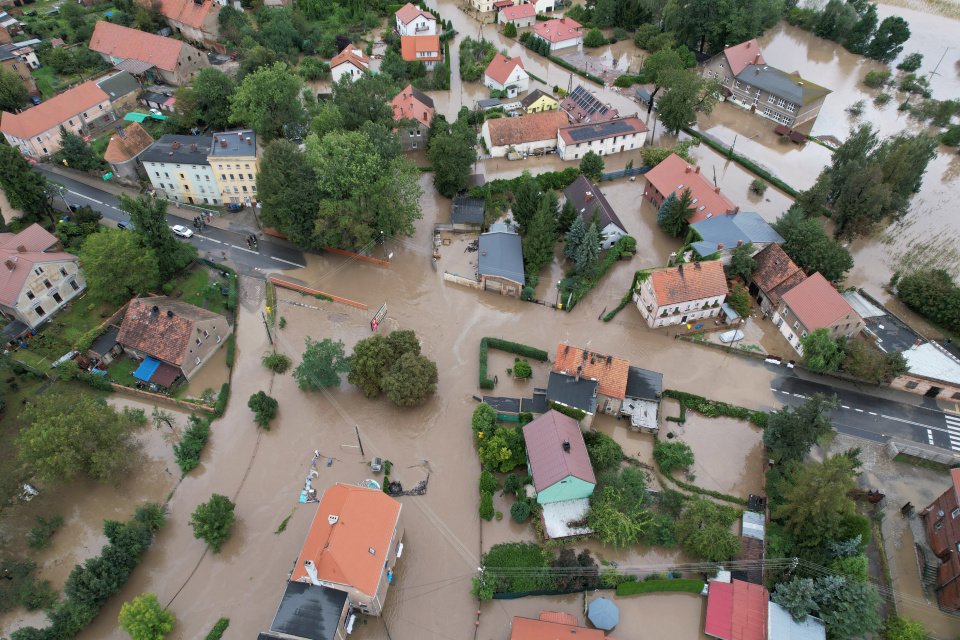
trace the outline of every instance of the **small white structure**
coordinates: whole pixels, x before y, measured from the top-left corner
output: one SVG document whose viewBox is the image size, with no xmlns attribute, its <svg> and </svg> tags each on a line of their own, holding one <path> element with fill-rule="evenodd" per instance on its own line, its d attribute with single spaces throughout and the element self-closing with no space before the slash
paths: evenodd
<svg viewBox="0 0 960 640">
<path fill-rule="evenodd" d="M 486 69 L 484 75 L 484 85 L 493 90 L 507 91 L 507 97 L 514 98 L 520 93 L 527 92 L 529 85 L 529 76 L 524 69 L 521 57 L 507 58 L 498 52 Z"/>
<path fill-rule="evenodd" d="M 348 46 L 330 61 L 331 71 L 334 82 L 340 81 L 345 75 L 352 81 L 360 77 L 365 71 L 369 71 L 370 60 L 358 49 Z"/>
<path fill-rule="evenodd" d="M 396 30 L 398 35 L 403 36 L 428 35 L 437 35 L 437 21 L 435 16 L 428 12 L 423 10 L 409 2 L 395 13 L 396 21 Z"/>
</svg>

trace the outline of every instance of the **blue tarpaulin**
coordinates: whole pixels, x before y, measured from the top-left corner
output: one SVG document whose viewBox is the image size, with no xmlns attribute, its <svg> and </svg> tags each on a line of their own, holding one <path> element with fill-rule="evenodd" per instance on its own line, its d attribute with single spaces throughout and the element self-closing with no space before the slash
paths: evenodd
<svg viewBox="0 0 960 640">
<path fill-rule="evenodd" d="M 148 382 L 160 365 L 160 361 L 151 357 L 146 357 L 133 375 L 138 379 L 143 381 Z"/>
</svg>

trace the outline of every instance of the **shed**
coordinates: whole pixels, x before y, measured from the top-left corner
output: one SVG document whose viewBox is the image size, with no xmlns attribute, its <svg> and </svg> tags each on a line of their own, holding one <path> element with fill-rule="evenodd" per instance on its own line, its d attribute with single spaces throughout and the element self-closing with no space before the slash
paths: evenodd
<svg viewBox="0 0 960 640">
<path fill-rule="evenodd" d="M 101 365 L 106 365 L 113 361 L 115 356 L 123 352 L 117 340 L 119 332 L 119 327 L 114 326 L 110 326 L 105 333 L 95 340 L 87 351 L 87 356 L 93 359 L 99 359 Z"/>
<path fill-rule="evenodd" d="M 587 498 L 594 492 L 596 480 L 578 422 L 574 419 L 555 410 L 551 410 L 522 427 L 527 451 L 528 465 L 537 495 L 537 501 L 541 504 Z"/>
<path fill-rule="evenodd" d="M 278 610 L 269 631 L 280 634 L 285 638 L 291 637 L 306 640 L 334 640 L 340 636 L 339 629 L 347 614 L 347 592 L 302 582 L 288 582 Z M 277 636 L 265 635 L 269 638 Z"/>
<path fill-rule="evenodd" d="M 460 197 L 455 197 L 452 202 L 450 219 L 455 231 L 460 231 L 479 230 L 482 225 L 484 218 L 484 208 L 485 202 L 483 198 Z"/>
<path fill-rule="evenodd" d="M 525 282 L 521 237 L 515 233 L 499 232 L 480 234 L 479 244 L 478 272 L 482 288 L 519 298 Z"/>
<path fill-rule="evenodd" d="M 621 406 L 621 415 L 630 419 L 630 430 L 648 433 L 655 433 L 659 430 L 660 418 L 660 401 L 662 389 L 662 374 L 634 367 L 629 367 L 624 401 Z"/>
</svg>

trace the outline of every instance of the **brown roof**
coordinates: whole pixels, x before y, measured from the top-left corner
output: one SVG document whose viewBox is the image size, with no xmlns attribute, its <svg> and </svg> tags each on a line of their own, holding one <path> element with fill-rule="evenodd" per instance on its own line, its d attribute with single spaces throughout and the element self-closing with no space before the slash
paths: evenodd
<svg viewBox="0 0 960 640">
<path fill-rule="evenodd" d="M 21 138 L 29 138 L 55 127 L 82 112 L 103 102 L 109 102 L 109 97 L 94 81 L 90 80 L 18 114 L 3 112 L 0 122 L 0 131 Z M 98 117 L 99 112 L 93 116 Z"/>
<path fill-rule="evenodd" d="M 658 306 L 662 306 L 717 296 L 727 295 L 728 288 L 721 260 L 713 260 L 656 270 L 651 273 L 650 281 L 655 293 Z"/>
<path fill-rule="evenodd" d="M 149 63 L 162 70 L 175 71 L 184 42 L 175 39 L 164 37 L 104 21 L 98 21 L 89 44 L 89 49 L 123 59 L 131 59 Z"/>
<path fill-rule="evenodd" d="M 531 473 L 536 491 L 540 492 L 571 476 L 575 477 L 595 485 L 596 481 L 579 425 L 577 420 L 551 409 L 523 427 L 523 431 Z M 564 442 L 568 442 L 570 446 L 569 452 L 564 447 Z"/>
<path fill-rule="evenodd" d="M 39 224 L 34 223 L 19 233 L 15 234 L 5 234 L 5 236 L 0 242 L 0 250 L 10 250 L 15 251 L 22 245 L 27 251 L 34 252 L 42 252 L 52 247 L 60 241 L 56 237 L 44 229 Z"/>
<path fill-rule="evenodd" d="M 797 317 L 806 328 L 811 331 L 828 326 L 840 318 L 853 311 L 851 306 L 818 271 L 792 288 L 782 296 L 783 301 Z"/>
<path fill-rule="evenodd" d="M 14 307 L 35 264 L 47 262 L 77 260 L 76 256 L 65 252 L 56 250 L 47 252 L 47 249 L 59 248 L 58 239 L 35 223 L 18 234 L 4 234 L 0 239 L 0 288 L 0 302 L 10 307 Z"/>
<path fill-rule="evenodd" d="M 576 638 L 578 640 L 605 640 L 605 634 L 603 630 L 580 627 L 575 624 L 558 623 L 519 617 L 514 616 L 510 640 L 552 640 Z"/>
<path fill-rule="evenodd" d="M 152 137 L 139 123 L 133 122 L 122 130 L 122 135 L 118 134 L 111 137 L 103 158 L 110 163 L 124 162 L 133 158 L 148 148 L 155 141 Z"/>
<path fill-rule="evenodd" d="M 719 187 L 715 187 L 708 178 L 700 172 L 700 168 L 689 164 L 678 155 L 672 154 L 651 169 L 645 176 L 647 182 L 654 187 L 665 197 L 675 191 L 678 198 L 686 188 L 690 190 L 694 203 L 695 212 L 688 220 L 692 224 L 723 213 L 733 213 L 737 207 L 719 191 Z"/>
<path fill-rule="evenodd" d="M 350 62 L 360 70 L 369 69 L 370 60 L 367 56 L 363 55 L 361 51 L 350 46 L 348 46 L 331 59 L 330 65 L 331 69 L 336 67 L 343 63 Z"/>
<path fill-rule="evenodd" d="M 507 58 L 498 52 L 485 70 L 485 74 L 500 84 L 506 84 L 507 81 L 514 68 L 518 66 L 524 70 L 523 60 L 519 57 L 511 58 Z"/>
<path fill-rule="evenodd" d="M 534 25 L 534 30 L 536 35 L 550 42 L 558 42 L 580 37 L 581 33 L 578 30 L 582 25 L 570 18 L 563 18 L 553 19 L 543 22 L 539 22 Z"/>
<path fill-rule="evenodd" d="M 396 552 L 389 547 L 401 513 L 401 504 L 380 490 L 338 483 L 325 491 L 319 503 L 314 519 L 291 577 L 291 581 L 310 581 L 304 563 L 308 559 L 314 563 L 319 579 L 340 584 L 352 586 L 369 596 L 376 594 L 388 555 Z"/>
<path fill-rule="evenodd" d="M 156 0 L 160 3 L 159 12 L 167 18 L 195 28 L 200 28 L 209 12 L 216 9 L 218 3 L 212 0 L 206 0 L 201 4 L 197 4 L 192 0 Z M 138 0 L 146 6 L 150 6 L 151 2 Z"/>
<path fill-rule="evenodd" d="M 401 36 L 401 50 L 402 58 L 407 61 L 414 61 L 419 60 L 426 61 L 441 60 L 441 49 L 439 39 L 439 35 L 422 35 L 418 36 Z M 418 56 L 417 53 L 424 53 L 435 54 L 428 56 Z"/>
<path fill-rule="evenodd" d="M 421 15 L 428 19 L 436 21 L 436 18 L 431 13 L 422 10 L 409 2 L 395 12 L 396 17 L 404 24 L 408 24 Z"/>
<path fill-rule="evenodd" d="M 732 75 L 736 76 L 744 70 L 747 66 L 757 64 L 766 64 L 758 43 L 756 39 L 752 39 L 743 43 L 724 49 L 723 53 L 727 59 Z"/>
<path fill-rule="evenodd" d="M 413 118 L 428 128 L 434 114 L 434 105 L 433 100 L 411 84 L 404 88 L 394 99 L 391 103 L 394 115 L 394 120 L 399 121 L 405 118 Z"/>
<path fill-rule="evenodd" d="M 615 398 L 625 398 L 628 375 L 630 366 L 628 361 L 603 354 L 588 351 L 568 344 L 560 343 L 558 347 L 554 370 L 561 373 L 565 372 L 571 375 L 575 375 L 579 366 L 581 375 L 598 381 L 598 393 Z"/>
<path fill-rule="evenodd" d="M 198 321 L 220 319 L 226 320 L 223 316 L 196 306 L 164 296 L 148 298 L 138 298 L 131 301 L 125 314 L 117 340 L 121 345 L 172 364 L 181 365 L 193 333 L 194 324 Z M 157 313 L 153 312 L 153 307 L 157 307 Z"/>
<path fill-rule="evenodd" d="M 504 146 L 544 140 L 555 139 L 559 128 L 566 125 L 568 121 L 565 113 L 554 111 L 549 111 L 515 117 L 486 120 L 490 136 L 491 146 Z"/>
<path fill-rule="evenodd" d="M 754 256 L 756 267 L 750 277 L 770 299 L 775 304 L 779 302 L 783 294 L 804 280 L 806 277 L 802 270 L 795 264 L 783 250 L 780 245 L 774 243 L 769 245 Z"/>
</svg>

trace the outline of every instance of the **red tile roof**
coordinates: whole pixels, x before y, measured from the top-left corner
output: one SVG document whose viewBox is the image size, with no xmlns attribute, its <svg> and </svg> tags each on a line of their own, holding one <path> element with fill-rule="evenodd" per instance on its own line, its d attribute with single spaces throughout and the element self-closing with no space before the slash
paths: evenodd
<svg viewBox="0 0 960 640">
<path fill-rule="evenodd" d="M 401 36 L 401 48 L 402 58 L 406 61 L 414 61 L 418 60 L 429 61 L 440 60 L 442 59 L 439 35 L 422 35 L 418 36 Z M 428 56 L 418 56 L 417 53 L 422 53 L 433 54 Z"/>
<path fill-rule="evenodd" d="M 202 4 L 197 4 L 192 0 L 157 0 L 159 4 L 159 12 L 167 18 L 194 28 L 200 28 L 211 10 L 215 10 L 219 5 L 213 0 L 204 0 Z M 152 2 L 146 2 L 142 0 L 137 0 L 146 6 L 150 6 Z"/>
<path fill-rule="evenodd" d="M 540 492 L 560 482 L 570 475 L 595 485 L 596 481 L 588 453 L 577 420 L 553 410 L 549 410 L 522 428 L 535 489 Z M 564 449 L 563 442 L 569 442 L 570 451 Z"/>
<path fill-rule="evenodd" d="M 332 69 L 344 63 L 350 62 L 360 70 L 369 69 L 370 59 L 359 50 L 347 45 L 341 52 L 331 59 L 330 66 Z"/>
<path fill-rule="evenodd" d="M 533 26 L 536 35 L 550 42 L 559 42 L 579 37 L 583 34 L 578 30 L 582 25 L 570 18 L 559 18 L 537 23 Z"/>
<path fill-rule="evenodd" d="M 518 617 L 514 617 L 510 640 L 555 640 L 576 638 L 576 640 L 605 640 L 604 631 L 597 629 L 591 629 L 563 623 L 557 623 Z"/>
<path fill-rule="evenodd" d="M 536 16 L 536 6 L 533 4 L 526 3 L 518 6 L 509 6 L 501 10 L 501 17 L 507 21 L 513 21 L 519 19 L 532 17 Z"/>
<path fill-rule="evenodd" d="M 9 307 L 16 307 L 17 301 L 30 274 L 36 264 L 47 262 L 77 260 L 76 256 L 62 251 L 55 250 L 47 252 L 51 248 L 59 248 L 58 239 L 35 223 L 17 234 L 4 234 L 0 240 L 0 302 Z M 25 251 L 20 251 L 21 246 Z"/>
<path fill-rule="evenodd" d="M 87 109 L 94 107 L 103 102 L 109 103 L 109 97 L 94 81 L 90 80 L 18 114 L 3 112 L 0 122 L 0 131 L 21 138 L 30 138 L 59 125 Z M 102 114 L 98 111 L 94 118 Z"/>
<path fill-rule="evenodd" d="M 607 121 L 598 123 L 594 122 L 567 126 L 559 130 L 559 136 L 568 144 L 585 142 L 640 133 L 648 131 L 648 127 L 637 117 L 628 117 L 615 122 Z M 593 135 L 573 139 L 572 131 L 590 130 Z M 630 129 L 626 129 L 619 122 L 627 125 Z"/>
<path fill-rule="evenodd" d="M 789 257 L 778 244 L 772 243 L 754 256 L 756 267 L 750 277 L 774 304 L 779 303 L 782 295 L 804 280 L 806 276 L 803 272 Z"/>
<path fill-rule="evenodd" d="M 655 270 L 650 274 L 650 283 L 654 290 L 658 306 L 663 306 L 728 294 L 728 288 L 721 260 L 714 260 Z"/>
<path fill-rule="evenodd" d="M 117 340 L 122 346 L 131 348 L 141 353 L 178 366 L 183 363 L 183 359 L 194 333 L 193 328 L 197 321 L 221 319 L 226 323 L 226 319 L 218 314 L 187 303 L 164 296 L 147 298 L 138 298 L 130 302 L 121 325 Z M 153 307 L 157 307 L 158 311 L 154 314 Z"/>
<path fill-rule="evenodd" d="M 428 128 L 435 112 L 433 101 L 411 84 L 404 88 L 394 99 L 391 103 L 394 115 L 394 120 L 399 121 L 405 118 L 413 118 Z"/>
<path fill-rule="evenodd" d="M 114 163 L 124 162 L 134 157 L 152 145 L 154 140 L 150 135 L 139 123 L 133 122 L 123 129 L 123 138 L 118 134 L 111 137 L 110 141 L 104 154 L 104 158 L 107 162 Z"/>
<path fill-rule="evenodd" d="M 710 580 L 704 633 L 723 640 L 767 640 L 767 614 L 769 594 L 764 587 L 737 580 L 727 583 Z"/>
<path fill-rule="evenodd" d="M 326 490 L 321 498 L 314 519 L 291 577 L 291 581 L 310 582 L 304 563 L 308 559 L 314 563 L 320 580 L 351 586 L 370 596 L 376 594 L 389 554 L 396 552 L 389 546 L 398 523 L 402 505 L 382 491 L 339 483 Z"/>
<path fill-rule="evenodd" d="M 568 344 L 560 343 L 558 347 L 554 370 L 561 373 L 566 372 L 572 375 L 576 374 L 578 367 L 581 367 L 581 375 L 598 381 L 598 393 L 614 398 L 625 399 L 628 374 L 630 365 L 627 360 L 585 350 Z"/>
<path fill-rule="evenodd" d="M 175 70 L 184 42 L 175 39 L 164 37 L 104 21 L 98 21 L 89 44 L 91 50 L 119 58 L 137 60 L 151 64 L 157 68 L 171 72 Z"/>
<path fill-rule="evenodd" d="M 674 192 L 680 197 L 684 189 L 690 189 L 692 197 L 695 201 L 695 213 L 688 219 L 691 224 L 716 215 L 733 212 L 736 206 L 721 193 L 719 188 L 714 186 L 706 176 L 699 172 L 699 168 L 689 164 L 676 154 L 672 154 L 644 175 L 648 184 L 653 186 L 665 197 Z"/>
<path fill-rule="evenodd" d="M 421 15 L 430 20 L 436 21 L 435 16 L 428 12 L 422 10 L 409 2 L 395 12 L 396 17 L 404 24 L 408 24 Z"/>
<path fill-rule="evenodd" d="M 485 70 L 485 75 L 491 78 L 502 85 L 506 83 L 513 70 L 517 67 L 524 68 L 523 62 L 520 57 L 511 58 L 507 58 L 498 52 Z"/>
<path fill-rule="evenodd" d="M 743 43 L 730 47 L 724 49 L 723 53 L 727 59 L 732 74 L 735 76 L 742 72 L 747 66 L 755 64 L 766 64 L 758 43 L 756 39 L 752 39 Z"/>
<path fill-rule="evenodd" d="M 818 271 L 782 295 L 783 301 L 809 331 L 827 327 L 840 318 L 853 311 L 851 306 Z"/>
<path fill-rule="evenodd" d="M 487 120 L 485 124 L 490 134 L 491 146 L 504 146 L 544 140 L 555 139 L 559 128 L 569 123 L 565 113 L 554 111 L 549 111 L 515 117 Z"/>
<path fill-rule="evenodd" d="M 578 626 L 578 617 L 575 615 L 561 612 L 541 611 L 539 618 L 540 621 L 547 622 L 565 624 L 572 626 Z"/>
</svg>

